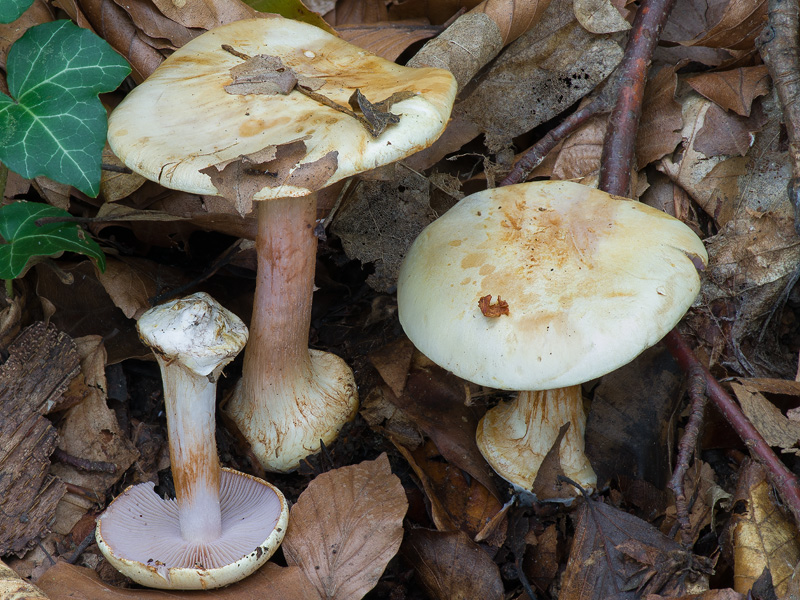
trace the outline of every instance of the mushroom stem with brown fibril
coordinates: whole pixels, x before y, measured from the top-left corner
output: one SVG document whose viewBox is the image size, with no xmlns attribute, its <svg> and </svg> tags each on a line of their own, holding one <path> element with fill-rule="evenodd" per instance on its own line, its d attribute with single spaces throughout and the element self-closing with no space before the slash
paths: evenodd
<svg viewBox="0 0 800 600">
<path fill-rule="evenodd" d="M 176 495 L 175 500 L 162 498 L 154 492 L 154 484 L 150 482 L 130 486 L 108 506 L 97 522 L 96 539 L 101 552 L 113 566 L 142 585 L 165 589 L 209 589 L 230 584 L 249 575 L 270 557 L 282 540 L 288 518 L 288 507 L 281 493 L 267 482 L 220 466 L 215 440 L 216 383 L 224 366 L 236 356 L 247 340 L 247 329 L 240 319 L 219 305 L 207 294 L 202 292 L 149 309 L 140 318 L 137 325 L 142 340 L 152 348 L 161 368 L 167 419 L 171 465 Z"/>
<path fill-rule="evenodd" d="M 316 193 L 299 198 L 287 198 L 258 203 L 258 227 L 256 241 L 258 268 L 250 341 L 246 349 L 242 378 L 225 409 L 251 444 L 254 453 L 266 469 L 283 472 L 295 469 L 303 458 L 318 451 L 322 443 L 329 444 L 336 438 L 342 426 L 354 416 L 357 405 L 356 387 L 352 372 L 343 360 L 333 354 L 309 349 L 307 342 L 310 325 L 317 241 L 314 230 L 316 219 Z"/>
<path fill-rule="evenodd" d="M 559 438 L 560 429 L 565 424 L 570 424 L 557 448 L 561 470 L 565 475 L 588 491 L 596 488 L 597 478 L 584 451 L 584 438 L 586 422 L 581 385 L 575 385 L 551 390 L 519 392 L 515 399 L 500 404 L 486 413 L 479 423 L 476 435 L 478 448 L 494 470 L 519 489 L 530 490 L 545 458 Z"/>
<path fill-rule="evenodd" d="M 162 373 L 169 442 L 170 458 L 180 521 L 181 536 L 189 542 L 207 542 L 219 538 L 222 530 L 220 504 L 220 465 L 215 442 L 216 381 L 222 370 L 238 353 L 247 341 L 247 329 L 240 320 L 217 305 L 209 296 L 203 294 L 176 301 L 151 309 L 142 316 L 137 324 L 143 340 L 153 349 Z"/>
</svg>

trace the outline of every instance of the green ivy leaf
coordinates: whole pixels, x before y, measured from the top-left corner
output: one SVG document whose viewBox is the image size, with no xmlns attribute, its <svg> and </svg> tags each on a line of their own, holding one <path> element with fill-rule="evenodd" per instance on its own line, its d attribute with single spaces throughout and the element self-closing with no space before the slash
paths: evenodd
<svg viewBox="0 0 800 600">
<path fill-rule="evenodd" d="M 0 0 L 0 23 L 11 23 L 20 17 L 32 4 L 34 0 Z"/>
<path fill-rule="evenodd" d="M 10 49 L 7 59 L 7 82 L 12 98 L 0 93 L 0 161 L 27 179 L 43 174 L 56 181 L 71 185 L 91 196 L 98 195 L 101 170 L 101 155 L 107 131 L 107 116 L 97 94 L 114 90 L 131 70 L 127 62 L 99 37 L 69 21 L 55 21 L 30 28 Z"/>
<path fill-rule="evenodd" d="M 46 204 L 31 202 L 18 202 L 0 207 L 0 235 L 6 243 L 0 243 L 0 279 L 12 279 L 21 275 L 26 269 L 30 260 L 38 256 L 50 256 L 66 251 L 83 254 L 95 260 L 101 271 L 105 271 L 105 257 L 99 245 L 74 223 L 62 222 L 49 223 L 37 226 L 36 221 L 45 217 L 70 217 L 68 212 Z"/>
</svg>

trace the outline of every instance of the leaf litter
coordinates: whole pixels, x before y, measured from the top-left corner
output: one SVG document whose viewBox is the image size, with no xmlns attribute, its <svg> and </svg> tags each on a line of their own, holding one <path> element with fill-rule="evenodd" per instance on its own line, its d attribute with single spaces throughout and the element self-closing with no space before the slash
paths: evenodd
<svg viewBox="0 0 800 600">
<path fill-rule="evenodd" d="M 675 505 L 665 486 L 685 420 L 680 372 L 664 351 L 651 353 L 583 389 L 590 409 L 586 446 L 600 478 L 599 494 L 567 506 L 542 502 L 560 470 L 554 445 L 548 482 L 536 482 L 539 501 L 528 505 L 488 468 L 474 445 L 474 428 L 482 413 L 507 395 L 464 382 L 431 364 L 401 337 L 393 294 L 402 255 L 419 232 L 460 197 L 498 181 L 523 151 L 599 90 L 619 60 L 635 6 L 616 2 L 483 3 L 465 20 L 483 28 L 485 14 L 498 23 L 500 45 L 483 36 L 489 55 L 512 43 L 462 90 L 447 131 L 434 147 L 394 167 L 379 170 L 332 191 L 320 251 L 311 345 L 335 351 L 357 368 L 362 412 L 334 444 L 290 475 L 268 475 L 295 503 L 283 552 L 254 576 L 226 589 L 205 593 L 213 598 L 262 598 L 265 589 L 282 598 L 527 598 L 691 598 L 707 600 L 796 597 L 797 531 L 762 473 L 745 459 L 746 450 L 723 422 L 708 415 L 700 455 L 686 472 L 691 548 L 679 544 Z M 14 285 L 19 295 L 0 305 L 0 369 L 14 369 L 17 348 L 45 318 L 52 323 L 40 340 L 53 352 L 71 335 L 83 359 L 53 395 L 54 413 L 14 400 L 12 418 L 26 418 L 41 431 L 42 444 L 2 446 L 3 474 L 13 465 L 14 479 L 0 477 L 0 530 L 5 562 L 38 585 L 48 598 L 166 598 L 165 592 L 133 589 L 100 558 L 90 539 L 94 518 L 126 484 L 147 479 L 169 489 L 158 381 L 133 329 L 133 319 L 159 294 L 188 284 L 207 288 L 247 319 L 251 306 L 253 263 L 245 251 L 230 253 L 239 238 L 253 235 L 248 185 L 224 191 L 234 202 L 168 191 L 130 175 L 103 176 L 100 201 L 43 179 L 28 181 L 11 174 L 4 201 L 36 195 L 79 216 L 115 216 L 120 220 L 89 225 L 108 255 L 109 270 L 101 276 L 76 255 L 44 260 Z M 792 466 L 798 446 L 796 383 L 800 303 L 795 286 L 800 271 L 793 211 L 785 196 L 790 175 L 782 117 L 766 70 L 753 49 L 767 11 L 767 2 L 679 0 L 656 53 L 637 139 L 637 189 L 642 199 L 677 216 L 705 238 L 711 259 L 701 296 L 684 322 L 703 360 L 736 395 L 753 424 Z M 98 33 L 132 63 L 134 81 L 141 81 L 175 48 L 215 25 L 258 15 L 260 5 L 232 0 L 153 1 L 37 0 L 21 21 L 27 26 L 49 20 L 53 5 Z M 400 62 L 477 3 L 338 1 L 327 19 L 341 35 Z M 596 182 L 607 118 L 600 114 L 567 136 L 535 171 L 536 176 Z M 209 169 L 212 177 L 237 173 L 264 179 L 294 164 L 302 148 L 276 148 Z M 236 93 L 260 93 L 281 67 L 263 65 L 264 57 L 245 57 L 233 79 Z M 355 95 L 344 109 L 377 134 L 392 122 L 391 99 L 369 102 Z M 221 424 L 219 446 L 225 464 L 259 473 L 243 446 Z M 315 94 L 313 80 L 289 79 L 280 89 Z M 19 29 L 0 25 L 1 63 Z M 41 358 L 42 374 L 68 367 L 69 361 L 52 356 Z M 235 362 L 220 386 L 229 391 L 240 368 Z M 287 0 L 281 10 L 308 10 Z"/>
</svg>

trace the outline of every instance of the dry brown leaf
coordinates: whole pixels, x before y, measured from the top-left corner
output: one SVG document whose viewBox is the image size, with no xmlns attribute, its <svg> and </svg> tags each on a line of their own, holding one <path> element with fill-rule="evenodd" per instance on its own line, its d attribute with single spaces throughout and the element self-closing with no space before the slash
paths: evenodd
<svg viewBox="0 0 800 600">
<path fill-rule="evenodd" d="M 153 0 L 153 4 L 167 17 L 188 28 L 198 28 L 208 30 L 218 26 L 235 21 L 262 16 L 259 12 L 239 0 L 183 0 L 179 1 L 167 0 Z"/>
<path fill-rule="evenodd" d="M 143 312 L 151 307 L 150 299 L 163 292 L 165 286 L 174 289 L 188 282 L 188 277 L 179 269 L 157 263 L 148 259 L 133 257 L 126 257 L 116 258 L 109 256 L 106 261 L 106 270 L 98 275 L 98 279 L 116 306 L 122 310 L 126 317 L 136 320 Z"/>
<path fill-rule="evenodd" d="M 686 78 L 686 82 L 699 93 L 725 109 L 733 111 L 742 116 L 749 116 L 753 100 L 769 92 L 770 82 L 767 67 L 763 65 L 739 68 L 727 71 L 706 73 Z"/>
<path fill-rule="evenodd" d="M 745 173 L 747 162 L 740 158 L 729 158 L 725 156 L 708 157 L 697 149 L 695 142 L 703 127 L 707 113 L 714 103 L 693 92 L 682 100 L 683 127 L 681 134 L 684 141 L 683 152 L 676 157 L 666 156 L 656 164 L 657 168 L 668 176 L 690 194 L 695 201 L 721 226 L 730 221 L 734 213 L 739 195 L 739 177 Z"/>
<path fill-rule="evenodd" d="M 402 395 L 406 382 L 411 364 L 412 357 L 415 350 L 414 346 L 408 338 L 404 336 L 370 353 L 368 358 L 385 382 L 396 396 Z"/>
<path fill-rule="evenodd" d="M 498 567 L 484 551 L 463 532 L 440 532 L 423 529 L 411 529 L 408 533 L 401 549 L 404 560 L 412 566 L 418 578 L 430 596 L 436 600 L 503 600 L 504 590 Z"/>
<path fill-rule="evenodd" d="M 420 480 L 431 503 L 433 520 L 440 531 L 450 531 L 460 529 L 475 539 L 504 507 L 481 483 L 474 479 L 466 477 L 463 471 L 445 461 L 434 444 L 429 440 L 426 444 L 410 452 L 406 452 L 401 449 Z M 501 546 L 505 538 L 506 526 L 503 521 L 486 541 L 491 545 L 497 547 Z"/>
<path fill-rule="evenodd" d="M 743 412 L 765 439 L 770 446 L 776 446 L 789 453 L 800 454 L 800 449 L 797 444 L 800 440 L 800 423 L 788 419 L 777 406 L 773 404 L 744 378 L 740 383 L 732 382 L 731 386 L 742 408 Z"/>
<path fill-rule="evenodd" d="M 580 23 L 584 28 L 592 33 L 599 34 L 608 34 L 623 31 L 627 31 L 631 26 L 629 22 L 623 18 L 619 11 L 609 0 L 575 0 L 574 5 L 574 11 L 577 18 Z"/>
<path fill-rule="evenodd" d="M 165 57 L 142 39 L 129 14 L 111 0 L 81 0 L 80 6 L 97 34 L 104 38 L 110 45 L 127 59 L 132 68 L 132 76 L 138 84 L 149 76 L 163 61 Z M 59 3 L 68 12 L 76 10 L 74 3 L 65 0 Z"/>
<path fill-rule="evenodd" d="M 408 23 L 393 21 L 395 22 L 381 22 L 365 24 L 346 24 L 337 26 L 336 30 L 342 38 L 350 43 L 365 49 L 390 61 L 395 61 L 407 48 L 413 44 L 433 37 L 441 31 L 440 27 L 414 22 Z"/>
<path fill-rule="evenodd" d="M 510 44 L 536 24 L 550 5 L 552 0 L 530 0 L 521 2 L 517 0 L 485 0 L 471 10 L 469 14 L 483 13 L 490 17 L 498 26 L 503 42 L 503 46 Z"/>
<path fill-rule="evenodd" d="M 136 27 L 147 40 L 150 45 L 156 47 L 156 45 L 174 50 L 180 47 L 202 32 L 194 31 L 172 19 L 166 17 L 156 8 L 151 0 L 114 0 L 114 2 L 127 12 Z"/>
<path fill-rule="evenodd" d="M 358 259 L 363 263 L 373 263 L 376 270 L 366 279 L 370 286 L 377 291 L 393 292 L 396 286 L 397 274 L 405 254 L 413 241 L 426 225 L 434 220 L 435 215 L 429 205 L 430 189 L 428 179 L 398 166 L 398 171 L 401 175 L 396 182 L 357 181 L 349 198 L 343 202 L 332 223 L 332 231 L 341 238 L 344 249 L 349 257 Z"/>
<path fill-rule="evenodd" d="M 556 179 L 582 181 L 599 173 L 602 148 L 606 130 L 607 118 L 603 115 L 591 118 L 567 138 L 560 147 L 552 168 L 552 176 Z"/>
<path fill-rule="evenodd" d="M 719 14 L 719 18 L 714 22 L 709 23 L 711 27 L 698 37 L 683 44 L 694 45 L 735 50 L 750 50 L 753 46 L 754 40 L 760 33 L 763 28 L 767 9 L 767 0 L 729 0 L 723 10 L 709 11 L 713 14 Z"/>
<path fill-rule="evenodd" d="M 621 58 L 622 51 L 618 44 L 608 37 L 594 35 L 583 29 L 574 17 L 571 0 L 554 0 L 540 20 L 516 42 L 507 48 L 487 72 L 480 77 L 474 91 L 454 108 L 454 116 L 467 118 L 486 133 L 488 148 L 495 150 L 509 145 L 511 139 L 534 128 L 561 113 L 589 92 L 612 71 Z"/>
<path fill-rule="evenodd" d="M 140 187 L 147 179 L 136 173 L 124 173 L 116 172 L 104 169 L 101 173 L 100 194 L 106 202 L 115 202 L 128 196 Z M 103 150 L 102 159 L 102 163 L 113 165 L 119 167 L 124 167 L 123 163 L 113 153 L 106 142 Z"/>
<path fill-rule="evenodd" d="M 683 124 L 680 105 L 675 99 L 675 93 L 677 85 L 677 78 L 674 67 L 664 67 L 653 77 L 648 79 L 643 100 L 642 116 L 637 130 L 636 149 L 637 168 L 641 169 L 652 162 L 672 153 L 681 141 L 681 130 Z"/>
<path fill-rule="evenodd" d="M 31 583 L 22 579 L 15 571 L 0 561 L 0 598 L 7 600 L 49 600 L 45 593 Z"/>
<path fill-rule="evenodd" d="M 613 597 L 617 600 L 633 600 L 647 593 L 667 593 L 676 596 L 686 592 L 687 581 L 685 575 L 687 569 L 709 572 L 708 566 L 642 519 L 606 504 L 588 499 L 579 509 L 574 542 L 563 578 L 560 594 L 565 598 L 585 600 L 606 600 Z"/>
<path fill-rule="evenodd" d="M 310 483 L 291 510 L 287 533 L 282 545 L 287 564 L 300 567 L 323 599 L 358 600 L 375 586 L 390 559 L 396 554 L 403 537 L 402 521 L 409 506 L 399 479 L 391 471 L 385 452 L 375 460 L 336 469 L 320 475 Z"/>
<path fill-rule="evenodd" d="M 706 112 L 702 129 L 698 133 L 694 143 L 694 148 L 709 158 L 719 156 L 745 156 L 748 152 L 755 139 L 754 133 L 760 130 L 763 123 L 761 114 L 755 112 L 751 117 L 747 118 L 725 111 L 714 103 Z"/>
<path fill-rule="evenodd" d="M 469 389 L 466 383 L 434 364 L 413 366 L 406 383 L 406 389 L 402 397 L 388 396 L 389 400 L 396 403 L 435 444 L 447 461 L 455 465 L 476 479 L 496 497 L 500 497 L 495 482 L 495 476 L 478 449 L 475 440 L 476 425 L 484 412 L 466 404 Z"/>
<path fill-rule="evenodd" d="M 381 0 L 339 0 L 333 10 L 326 15 L 326 21 L 332 25 L 338 30 L 338 26 L 345 24 L 364 24 L 384 22 L 389 20 L 386 3 Z"/>
<path fill-rule="evenodd" d="M 411 449 L 417 448 L 423 441 L 423 437 L 416 425 L 396 404 L 396 397 L 394 402 L 388 399 L 395 395 L 387 385 L 380 385 L 373 388 L 365 398 L 361 399 L 359 413 L 371 427 L 376 429 L 391 439 L 393 443 Z"/>
<path fill-rule="evenodd" d="M 84 471 L 63 463 L 55 463 L 50 470 L 66 482 L 77 485 L 94 492 L 101 500 L 109 487 L 119 480 L 139 455 L 136 449 L 120 428 L 115 413 L 106 405 L 106 394 L 107 384 L 105 375 L 106 355 L 102 340 L 99 336 L 88 336 L 75 339 L 81 362 L 81 370 L 88 389 L 87 397 L 77 405 L 68 410 L 59 424 L 59 448 L 72 456 L 92 461 L 113 463 L 117 468 L 115 473 L 92 472 Z M 90 501 L 69 492 L 59 504 L 56 510 L 56 521 L 53 530 L 66 535 L 91 506 Z"/>
<path fill-rule="evenodd" d="M 782 511 L 775 499 L 763 467 L 748 460 L 739 472 L 739 483 L 734 500 L 738 508 L 732 517 L 734 525 L 733 541 L 734 547 L 734 590 L 747 594 L 766 566 L 770 569 L 773 584 L 777 597 L 783 597 L 786 591 L 795 566 L 800 560 L 800 536 L 793 520 Z"/>
<path fill-rule="evenodd" d="M 747 600 L 745 596 L 731 589 L 727 588 L 725 589 L 709 590 L 699 594 L 694 594 L 683 596 L 678 598 L 670 596 L 670 597 L 653 594 L 647 595 L 643 600 Z"/>
<path fill-rule="evenodd" d="M 315 600 L 316 592 L 300 569 L 295 567 L 281 567 L 273 563 L 269 562 L 249 577 L 228 587 L 200 592 L 195 591 L 126 589 L 112 586 L 101 581 L 94 570 L 73 565 L 60 561 L 37 579 L 37 585 L 46 593 L 49 600 L 192 600 L 201 597 L 205 600 L 264 600 L 264 598 L 286 600 Z"/>
</svg>

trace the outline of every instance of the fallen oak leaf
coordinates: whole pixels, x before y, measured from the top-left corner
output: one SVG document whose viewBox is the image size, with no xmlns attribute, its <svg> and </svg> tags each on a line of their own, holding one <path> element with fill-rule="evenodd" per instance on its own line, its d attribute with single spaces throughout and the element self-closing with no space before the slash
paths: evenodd
<svg viewBox="0 0 800 600">
<path fill-rule="evenodd" d="M 322 599 L 358 600 L 376 585 L 388 562 L 399 549 L 403 534 L 402 521 L 409 506 L 399 478 L 392 474 L 386 453 L 374 460 L 340 468 L 322 474 L 312 481 L 291 509 L 288 528 L 282 547 L 288 564 L 300 567 L 317 590 Z"/>
</svg>

